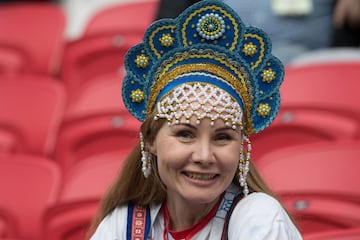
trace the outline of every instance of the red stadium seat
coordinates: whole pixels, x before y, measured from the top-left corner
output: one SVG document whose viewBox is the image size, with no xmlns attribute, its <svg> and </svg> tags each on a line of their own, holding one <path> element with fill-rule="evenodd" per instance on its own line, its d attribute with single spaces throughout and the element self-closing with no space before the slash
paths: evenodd
<svg viewBox="0 0 360 240">
<path fill-rule="evenodd" d="M 0 155 L 0 206 L 4 207 L 8 212 L 14 216 L 19 228 L 19 237 L 31 240 L 36 240 L 40 239 L 41 220 L 43 212 L 47 206 L 53 205 L 57 200 L 61 184 L 61 172 L 55 162 L 45 158 L 27 155 Z"/>
<path fill-rule="evenodd" d="M 25 151 L 24 147 L 26 142 L 23 135 L 21 130 L 6 122 L 0 122 L 0 153 L 12 153 L 23 152 Z"/>
<path fill-rule="evenodd" d="M 360 228 L 352 228 L 348 229 L 332 230 L 306 235 L 304 236 L 304 240 L 359 240 L 360 238 Z"/>
<path fill-rule="evenodd" d="M 123 74 L 108 74 L 98 78 L 98 80 L 87 84 L 79 91 L 77 96 L 71 100 L 69 100 L 65 114 L 65 119 L 72 118 L 82 117 L 84 116 L 101 113 L 101 112 L 116 111 L 127 111 L 124 104 L 122 100 L 121 87 L 123 78 Z"/>
<path fill-rule="evenodd" d="M 15 237 L 19 234 L 18 223 L 14 216 L 6 209 L 4 207 L 0 207 L 0 239 L 5 238 Z"/>
<path fill-rule="evenodd" d="M 296 146 L 315 142 L 324 141 L 330 142 L 342 139 L 360 139 L 360 113 L 352 112 L 342 109 L 337 109 L 315 106 L 287 106 L 284 104 L 280 109 L 278 115 L 272 124 L 266 129 L 260 133 L 251 137 L 253 147 L 252 158 L 255 163 L 265 154 L 274 150 L 290 146 Z"/>
<path fill-rule="evenodd" d="M 294 218 L 297 221 L 299 230 L 304 234 L 326 231 L 333 229 L 344 229 L 352 227 L 360 227 L 360 205 L 359 201 L 348 201 L 335 194 L 331 195 L 332 194 L 296 193 L 291 193 L 287 194 L 280 194 L 281 200 L 285 207 Z"/>
<path fill-rule="evenodd" d="M 91 156 L 83 161 L 76 164 L 68 171 L 62 183 L 62 188 L 60 192 L 58 202 L 54 205 L 48 208 L 45 213 L 43 218 L 44 240 L 81 240 L 85 239 L 86 233 L 92 220 L 95 216 L 96 211 L 101 198 L 110 185 L 115 179 L 121 170 L 127 155 L 127 151 L 118 150 Z"/>
<path fill-rule="evenodd" d="M 252 137 L 254 148 L 253 158 L 255 162 L 265 153 L 279 148 L 319 141 L 331 141 L 339 139 L 360 139 L 360 101 L 358 101 L 357 92 L 360 86 L 358 79 L 360 75 L 360 62 L 358 63 L 328 63 L 299 66 L 287 66 L 285 74 L 285 79 L 280 89 L 281 95 L 281 101 L 280 112 L 270 127 L 266 129 L 260 134 Z"/>
<path fill-rule="evenodd" d="M 97 114 L 89 115 L 77 118 L 68 119 L 63 122 L 59 132 L 55 158 L 62 167 L 64 171 L 66 171 L 76 164 L 93 155 L 104 153 L 109 151 L 120 150 L 130 151 L 132 147 L 136 145 L 139 137 L 139 122 L 135 119 L 127 112 L 117 111 L 113 112 L 101 112 Z"/>
<path fill-rule="evenodd" d="M 317 106 L 337 109 L 341 109 L 359 113 L 360 109 L 360 101 L 358 101 L 357 90 L 359 88 L 360 84 L 358 80 L 360 75 L 360 62 L 356 63 L 331 63 L 315 64 L 303 66 L 287 66 L 285 73 L 285 79 L 280 89 L 282 99 L 281 106 L 308 106 L 312 107 Z"/>
<path fill-rule="evenodd" d="M 43 240 L 82 240 L 86 239 L 87 232 L 89 228 L 91 221 L 95 217 L 96 211 L 98 207 L 99 201 L 98 199 L 85 199 L 87 200 L 76 201 L 65 203 L 60 203 L 55 205 L 47 210 L 43 218 Z"/>
<path fill-rule="evenodd" d="M 0 9 L 0 45 L 5 44 L 10 44 L 16 47 L 23 49 L 30 59 L 26 64 L 31 72 L 47 74 L 55 74 L 58 70 L 63 49 L 64 43 L 65 15 L 61 7 L 58 5 L 46 3 L 17 3 L 15 4 L 10 4 L 2 5 Z"/>
<path fill-rule="evenodd" d="M 360 154 L 360 141 L 356 140 L 352 141 L 345 141 L 323 142 L 285 148 L 270 152 L 261 158 L 256 165 L 261 174 L 274 190 L 281 193 L 301 192 L 319 194 L 319 193 L 343 196 L 353 196 L 356 198 L 360 197 L 360 181 L 354 181 L 358 176 L 357 170 L 360 165 L 360 161 L 358 161 Z"/>
<path fill-rule="evenodd" d="M 61 191 L 59 197 L 59 201 L 61 203 L 78 201 L 86 199 L 100 199 L 119 173 L 128 154 L 128 151 L 120 150 L 112 151 L 91 156 L 73 166 L 65 175 Z"/>
<path fill-rule="evenodd" d="M 90 19 L 85 28 L 84 35 L 86 36 L 99 33 L 108 32 L 119 32 L 124 34 L 129 33 L 139 33 L 143 34 L 146 28 L 152 23 L 155 18 L 156 13 L 158 5 L 158 0 L 148 0 L 146 1 L 129 2 L 125 3 L 111 6 L 101 10 L 94 14 Z"/>
<path fill-rule="evenodd" d="M 352 140 L 354 141 L 340 141 L 316 143 L 305 145 L 280 149 L 270 152 L 262 157 L 256 164 L 260 173 L 269 185 L 279 196 L 290 213 L 292 213 L 299 222 L 300 230 L 304 233 L 314 232 L 322 230 L 360 226 L 360 182 L 356 180 L 358 177 L 360 150 L 360 141 Z"/>
<path fill-rule="evenodd" d="M 10 44 L 5 44 L 0 42 L 0 76 L 6 76 L 23 73 L 29 71 L 28 69 L 28 65 L 30 61 L 30 57 L 28 55 L 25 50 L 20 47 L 15 46 Z"/>
<path fill-rule="evenodd" d="M 98 79 L 105 75 L 109 75 L 114 76 L 118 75 L 117 78 L 122 78 L 124 74 L 122 69 L 124 56 L 130 46 L 140 41 L 141 37 L 127 36 L 114 32 L 110 32 L 112 33 L 100 34 L 84 37 L 67 44 L 64 54 L 62 69 L 62 77 L 71 102 L 74 96 L 77 96 L 83 87 L 90 82 L 99 81 L 103 79 Z"/>
<path fill-rule="evenodd" d="M 52 78 L 44 76 L 21 75 L 19 76 L 0 79 L 0 143 L 4 143 L 5 146 L 0 147 L 4 152 L 7 148 L 11 152 L 15 152 L 19 151 L 49 156 L 53 154 L 57 136 L 57 132 L 65 110 L 65 104 L 66 96 L 62 85 Z"/>
</svg>

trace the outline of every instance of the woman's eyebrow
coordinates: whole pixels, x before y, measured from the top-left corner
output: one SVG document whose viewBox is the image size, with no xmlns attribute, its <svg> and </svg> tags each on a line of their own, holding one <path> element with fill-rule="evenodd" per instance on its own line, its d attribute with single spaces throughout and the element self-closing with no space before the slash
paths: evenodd
<svg viewBox="0 0 360 240">
<path fill-rule="evenodd" d="M 232 130 L 233 131 L 237 131 L 237 128 L 235 129 L 229 126 L 224 126 L 226 127 L 217 128 L 215 131 L 215 132 L 224 131 Z"/>
<path fill-rule="evenodd" d="M 188 123 L 180 123 L 172 125 L 172 127 L 183 126 L 188 127 L 194 129 L 196 129 L 196 127 Z"/>
</svg>

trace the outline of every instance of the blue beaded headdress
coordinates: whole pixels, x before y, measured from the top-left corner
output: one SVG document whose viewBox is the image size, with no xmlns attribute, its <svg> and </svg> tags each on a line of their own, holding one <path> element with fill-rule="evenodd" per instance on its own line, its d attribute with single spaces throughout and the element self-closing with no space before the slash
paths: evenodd
<svg viewBox="0 0 360 240">
<path fill-rule="evenodd" d="M 282 64 L 276 57 L 271 54 L 271 43 L 265 32 L 255 27 L 245 26 L 236 12 L 227 5 L 217 0 L 206 0 L 197 3 L 189 7 L 175 19 L 164 19 L 154 22 L 146 31 L 142 42 L 129 50 L 125 58 L 126 76 L 123 83 L 122 90 L 123 101 L 131 114 L 135 116 L 138 120 L 143 121 L 150 115 L 160 98 L 178 85 L 187 82 L 200 82 L 213 84 L 228 92 L 240 105 L 244 113 L 244 130 L 247 135 L 259 132 L 268 126 L 274 119 L 278 111 L 280 103 L 279 88 L 284 76 L 284 69 Z"/>
</svg>

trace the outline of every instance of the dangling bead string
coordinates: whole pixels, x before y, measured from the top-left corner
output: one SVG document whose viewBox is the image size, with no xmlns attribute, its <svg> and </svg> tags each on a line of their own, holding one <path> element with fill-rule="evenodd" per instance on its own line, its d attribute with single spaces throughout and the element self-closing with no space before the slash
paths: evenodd
<svg viewBox="0 0 360 240">
<path fill-rule="evenodd" d="M 144 177 L 146 178 L 150 175 L 151 171 L 151 158 L 150 153 L 144 150 L 145 148 L 145 146 L 143 136 L 141 132 L 140 133 L 140 147 L 141 153 L 142 169 Z"/>
<path fill-rule="evenodd" d="M 243 143 L 244 142 L 244 140 L 247 144 L 246 149 L 246 157 L 243 155 L 245 154 L 244 143 L 241 145 L 240 151 L 239 170 L 239 181 L 240 185 L 243 189 L 243 193 L 245 197 L 248 195 L 249 191 L 248 186 L 246 180 L 247 175 L 249 171 L 249 167 L 251 156 L 251 143 L 248 137 L 244 135 L 243 135 Z"/>
</svg>

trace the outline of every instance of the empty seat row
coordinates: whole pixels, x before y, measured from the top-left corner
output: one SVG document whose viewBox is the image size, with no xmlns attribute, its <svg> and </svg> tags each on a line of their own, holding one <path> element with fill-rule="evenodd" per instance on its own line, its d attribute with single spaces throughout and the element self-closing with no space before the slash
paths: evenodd
<svg viewBox="0 0 360 240">
<path fill-rule="evenodd" d="M 123 75 L 104 75 L 84 85 L 78 95 L 74 98 L 69 98 L 63 83 L 53 78 L 42 75 L 24 75 L 3 77 L 0 82 L 0 152 L 25 152 L 49 157 L 57 160 L 64 169 L 68 169 L 74 163 L 92 155 L 108 151 L 122 149 L 128 149 L 137 143 L 140 122 L 130 115 L 123 104 L 121 93 L 121 87 Z M 288 67 L 281 92 L 282 100 L 279 114 L 271 126 L 258 135 L 252 136 L 252 142 L 254 147 L 253 160 L 257 161 L 264 153 L 288 146 L 320 141 L 327 141 L 331 142 L 338 139 L 360 139 L 360 106 L 356 98 L 359 85 L 358 77 L 360 72 L 360 64 L 349 63 L 345 64 L 335 64 L 331 63 L 299 67 Z M 342 79 L 344 71 L 348 74 Z"/>
<path fill-rule="evenodd" d="M 59 167 L 55 162 L 43 157 L 37 157 L 25 154 L 0 155 L 0 236 L 7 237 L 19 237 L 30 240 L 57 240 L 66 239 L 65 236 L 72 228 L 84 236 L 91 220 L 94 216 L 101 197 L 119 173 L 126 157 L 123 151 L 113 151 L 113 152 L 96 156 L 75 166 L 68 174 L 64 175 Z M 82 213 L 77 218 L 77 212 Z M 64 229 L 61 233 L 59 229 Z M 65 214 L 66 218 L 62 219 Z M 84 238 L 76 238 L 80 240 Z"/>
<path fill-rule="evenodd" d="M 14 3 L 2 4 L 0 8 L 0 30 L 0 75 L 9 75 L 27 72 L 49 75 L 50 76 L 57 76 L 61 73 L 62 65 L 68 61 L 64 58 L 66 50 L 66 46 L 69 42 L 65 37 L 65 30 L 68 24 L 67 17 L 64 10 L 60 4 L 49 3 L 45 2 L 24 2 L 22 3 Z M 142 2 L 111 5 L 105 9 L 101 9 L 90 19 L 85 28 L 84 35 L 86 38 L 99 33 L 113 33 L 108 44 L 119 47 L 126 36 L 136 34 L 139 42 L 141 40 L 141 36 L 148 25 L 153 21 L 157 7 L 157 0 L 147 0 Z M 100 39 L 91 41 L 90 39 L 82 43 L 84 46 L 93 43 L 100 43 Z M 104 43 L 108 39 L 102 38 Z"/>
<path fill-rule="evenodd" d="M 63 173 L 57 164 L 49 159 L 24 154 L 0 155 L 0 162 L 0 236 L 13 237 L 19 237 L 25 239 L 63 240 L 68 239 L 78 240 L 83 239 L 91 221 L 95 216 L 101 198 L 111 184 L 117 177 L 126 162 L 127 152 L 119 150 L 93 156 L 75 165 L 67 174 Z M 304 236 L 310 236 L 335 229 L 342 230 L 360 227 L 360 182 L 358 176 L 360 149 L 360 140 L 313 143 L 286 148 L 266 154 L 256 165 L 265 180 L 278 196 L 286 208 L 293 216 L 301 231 Z"/>
</svg>

